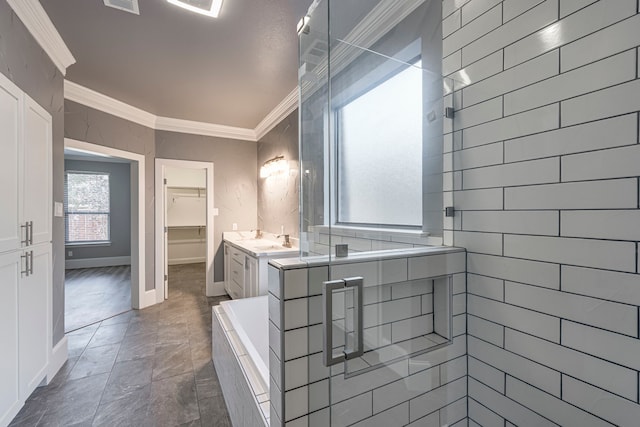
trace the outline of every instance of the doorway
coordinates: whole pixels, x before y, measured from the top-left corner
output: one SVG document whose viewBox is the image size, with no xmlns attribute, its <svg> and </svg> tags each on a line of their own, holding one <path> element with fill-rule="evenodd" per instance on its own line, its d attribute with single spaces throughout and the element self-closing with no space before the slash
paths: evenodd
<svg viewBox="0 0 640 427">
<path fill-rule="evenodd" d="M 85 260 L 75 260 L 75 267 L 92 266 L 97 268 L 92 279 L 90 274 L 73 274 L 69 274 L 69 281 L 85 281 L 108 280 L 116 280 L 120 284 L 116 292 L 121 304 L 113 304 L 112 308 L 106 307 L 102 314 L 93 306 L 94 302 L 87 303 L 86 312 L 106 318 L 116 314 L 116 311 L 145 308 L 156 303 L 155 289 L 148 292 L 145 288 L 146 278 L 144 262 L 145 258 L 145 159 L 143 155 L 71 139 L 65 139 L 65 154 L 76 159 L 88 159 L 117 164 L 128 169 L 128 180 L 126 184 L 120 182 L 117 186 L 127 185 L 129 190 L 129 200 L 128 207 L 130 214 L 127 219 L 129 232 L 128 244 L 129 256 L 113 257 L 101 263 L 100 258 Z M 89 212 L 94 220 L 111 212 Z M 73 245 L 65 248 L 65 255 L 76 253 Z M 100 239 L 104 241 L 92 242 L 97 245 L 108 246 L 111 242 Z M 88 184 L 92 185 L 102 185 L 93 176 Z M 87 316 L 86 323 L 92 320 L 98 321 L 103 319 L 97 319 Z M 129 305 L 121 305 L 125 298 Z M 105 295 L 103 299 L 107 300 L 109 296 Z M 109 301 L 105 301 L 105 306 L 109 305 Z M 110 210 L 118 207 L 110 206 Z M 115 223 L 112 227 L 119 226 Z M 94 231 L 99 236 L 99 231 Z"/>
<path fill-rule="evenodd" d="M 207 296 L 214 296 L 214 217 L 217 213 L 214 207 L 213 176 L 213 163 L 164 159 L 156 159 L 155 171 L 156 191 L 156 292 L 157 303 L 170 298 L 169 275 L 184 270 L 191 273 L 203 268 L 205 280 Z"/>
</svg>

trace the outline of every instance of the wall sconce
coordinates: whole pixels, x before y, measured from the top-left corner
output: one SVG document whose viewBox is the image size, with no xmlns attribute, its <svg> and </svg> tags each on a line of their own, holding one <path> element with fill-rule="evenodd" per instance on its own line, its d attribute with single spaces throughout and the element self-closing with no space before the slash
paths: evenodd
<svg viewBox="0 0 640 427">
<path fill-rule="evenodd" d="M 288 171 L 288 162 L 284 158 L 284 156 L 277 156 L 273 158 L 266 161 L 260 169 L 260 178 L 267 178 L 271 176 L 283 173 Z"/>
</svg>

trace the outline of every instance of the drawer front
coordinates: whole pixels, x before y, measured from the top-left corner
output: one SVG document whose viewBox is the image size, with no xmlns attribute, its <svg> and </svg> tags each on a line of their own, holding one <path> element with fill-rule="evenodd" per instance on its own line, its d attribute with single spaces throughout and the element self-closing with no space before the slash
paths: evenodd
<svg viewBox="0 0 640 427">
<path fill-rule="evenodd" d="M 230 246 L 229 250 L 232 260 L 243 266 L 244 266 L 244 262 L 246 254 L 243 252 L 235 248 L 231 247 Z"/>
<path fill-rule="evenodd" d="M 231 268 L 230 274 L 231 280 L 236 282 L 237 283 L 243 283 L 244 281 L 244 264 L 239 263 L 234 259 L 233 258 L 230 264 L 230 270 Z"/>
</svg>

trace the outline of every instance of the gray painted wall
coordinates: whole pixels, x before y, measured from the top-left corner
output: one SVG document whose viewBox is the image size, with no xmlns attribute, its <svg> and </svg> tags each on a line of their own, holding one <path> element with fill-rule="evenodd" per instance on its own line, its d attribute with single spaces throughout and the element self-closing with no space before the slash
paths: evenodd
<svg viewBox="0 0 640 427">
<path fill-rule="evenodd" d="M 117 163 L 97 161 L 71 160 L 65 159 L 65 171 L 78 171 L 101 172 L 110 174 L 110 236 L 111 242 L 110 246 L 98 245 L 80 246 L 76 245 L 66 248 L 66 259 L 79 259 L 113 257 L 129 256 L 131 245 L 131 206 L 130 171 L 131 165 L 127 163 Z M 73 256 L 68 256 L 68 250 L 73 251 Z"/>
<path fill-rule="evenodd" d="M 64 136 L 68 138 L 144 155 L 145 159 L 145 183 L 146 187 L 145 210 L 145 243 L 148 255 L 144 261 L 146 278 L 145 290 L 150 290 L 154 288 L 154 260 L 153 251 L 155 246 L 154 229 L 155 224 L 154 207 L 154 175 L 155 141 L 154 130 L 145 127 L 65 99 L 64 106 L 65 111 Z"/>
<path fill-rule="evenodd" d="M 9 6 L 5 0 L 0 0 L 0 71 L 11 80 L 51 114 L 53 119 L 53 201 L 63 201 L 63 137 L 64 127 L 63 98 L 63 77 L 48 56 L 41 48 Z M 57 344 L 64 336 L 64 222 L 62 218 L 53 217 L 53 293 L 53 310 L 52 314 L 53 336 L 53 345 Z"/>
<path fill-rule="evenodd" d="M 222 247 L 222 232 L 232 230 L 232 223 L 237 223 L 240 230 L 256 228 L 257 208 L 257 170 L 256 143 L 243 141 L 153 130 L 82 105 L 65 100 L 65 137 L 145 155 L 146 167 L 145 175 L 146 181 L 146 244 L 151 252 L 155 246 L 154 229 L 154 182 L 155 158 L 201 161 L 209 161 L 214 163 L 214 202 L 219 211 L 219 215 L 215 220 L 215 281 L 222 281 L 224 261 Z M 154 257 L 152 251 L 146 260 L 146 290 L 154 289 Z"/>
<path fill-rule="evenodd" d="M 214 162 L 214 206 L 219 209 L 219 215 L 215 219 L 214 227 L 215 237 L 214 243 L 216 250 L 214 262 L 215 282 L 223 281 L 224 255 L 222 245 L 222 232 L 232 230 L 232 224 L 237 222 L 239 230 L 248 230 L 256 228 L 257 208 L 257 151 L 255 142 L 251 142 L 162 131 L 157 131 L 156 136 L 156 154 L 157 158 Z"/>
<path fill-rule="evenodd" d="M 257 185 L 258 203 L 258 227 L 268 232 L 279 233 L 283 224 L 286 233 L 294 237 L 299 237 L 299 179 L 298 110 L 296 109 L 258 142 L 257 153 L 257 167 L 258 171 L 264 162 L 276 156 L 283 155 L 289 163 L 290 173 L 286 175 L 279 175 L 264 179 L 258 177 Z"/>
</svg>

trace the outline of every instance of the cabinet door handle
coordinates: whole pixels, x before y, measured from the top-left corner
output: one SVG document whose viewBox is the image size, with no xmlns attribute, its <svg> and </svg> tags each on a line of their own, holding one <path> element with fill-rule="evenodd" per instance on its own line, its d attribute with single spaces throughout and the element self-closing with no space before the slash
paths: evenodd
<svg viewBox="0 0 640 427">
<path fill-rule="evenodd" d="M 28 277 L 29 275 L 29 257 L 28 253 L 25 253 L 25 255 L 21 255 L 21 260 L 24 260 L 24 264 L 25 268 L 24 270 L 21 270 L 21 276 L 24 277 Z"/>
<path fill-rule="evenodd" d="M 20 225 L 21 230 L 24 230 L 24 240 L 21 240 L 21 242 L 24 246 L 28 246 L 29 244 L 29 222 L 26 222 L 22 225 Z"/>
<path fill-rule="evenodd" d="M 33 245 L 33 221 L 29 221 L 28 224 L 28 243 L 29 245 Z"/>
<path fill-rule="evenodd" d="M 33 275 L 33 251 L 30 251 L 28 254 L 27 261 L 28 259 L 28 275 Z"/>
</svg>

